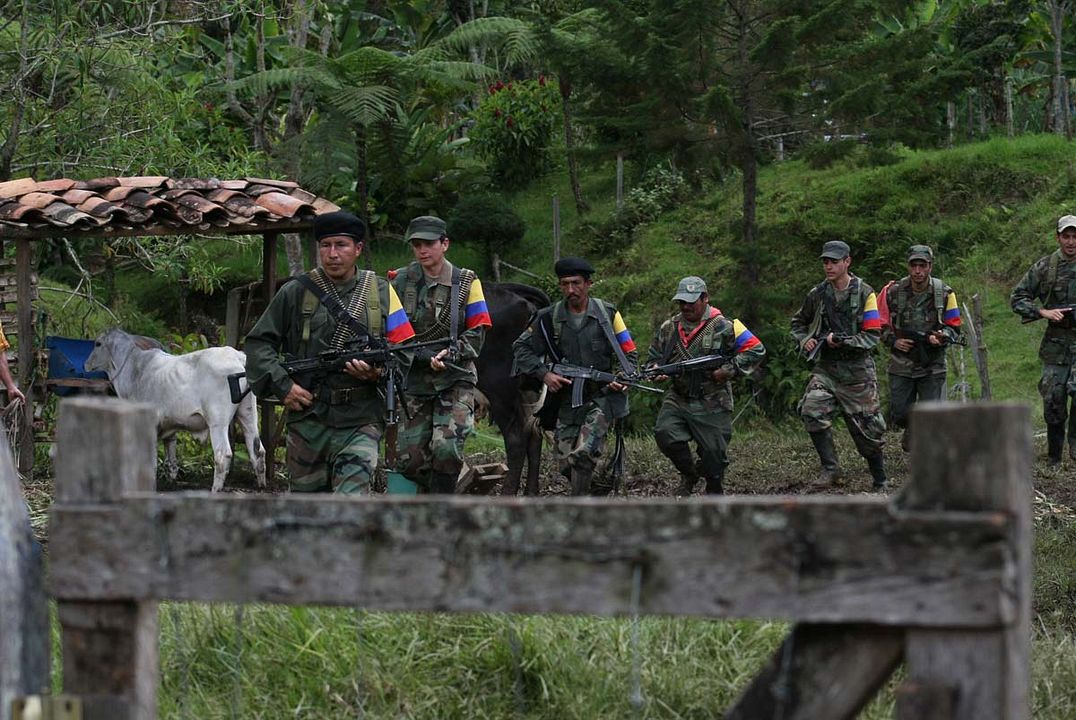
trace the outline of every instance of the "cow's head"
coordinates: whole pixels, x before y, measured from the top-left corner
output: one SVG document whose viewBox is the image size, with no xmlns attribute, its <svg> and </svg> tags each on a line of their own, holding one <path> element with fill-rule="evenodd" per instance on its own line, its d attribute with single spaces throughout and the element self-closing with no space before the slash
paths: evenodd
<svg viewBox="0 0 1076 720">
<path fill-rule="evenodd" d="M 119 328 L 112 328 L 99 335 L 95 340 L 94 348 L 84 364 L 86 371 L 105 371 L 111 376 L 117 369 L 123 366 L 125 360 L 129 353 L 135 350 L 135 338 Z"/>
</svg>

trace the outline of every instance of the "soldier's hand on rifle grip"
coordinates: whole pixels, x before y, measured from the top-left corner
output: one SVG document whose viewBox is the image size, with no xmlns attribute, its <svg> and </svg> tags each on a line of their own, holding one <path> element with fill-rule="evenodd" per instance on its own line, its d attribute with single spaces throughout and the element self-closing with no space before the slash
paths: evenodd
<svg viewBox="0 0 1076 720">
<path fill-rule="evenodd" d="M 450 353 L 450 348 L 444 348 L 431 358 L 430 362 L 430 366 L 433 371 L 438 372 L 445 370 L 447 366 L 443 359 Z"/>
<path fill-rule="evenodd" d="M 818 343 L 817 339 L 813 337 L 809 337 L 803 344 L 803 351 L 808 354 L 812 352 Z"/>
<path fill-rule="evenodd" d="M 301 411 L 311 406 L 314 400 L 313 396 L 309 391 L 302 387 L 298 383 L 294 383 L 286 395 L 282 400 L 282 402 L 288 410 Z"/>
<path fill-rule="evenodd" d="M 906 353 L 911 351 L 914 346 L 914 341 L 907 338 L 899 338 L 894 341 L 894 349 Z"/>
<path fill-rule="evenodd" d="M 945 339 L 941 332 L 942 331 L 935 331 L 928 334 L 927 339 L 928 343 L 933 346 L 939 346 L 943 345 Z"/>
<path fill-rule="evenodd" d="M 1064 318 L 1065 309 L 1055 309 L 1041 308 L 1039 311 L 1040 316 L 1051 322 L 1061 322 Z"/>
<path fill-rule="evenodd" d="M 571 381 L 564 377 L 550 371 L 543 376 L 543 382 L 551 392 L 557 392 L 565 386 L 571 384 Z"/>
<path fill-rule="evenodd" d="M 712 370 L 711 376 L 714 381 L 718 383 L 722 383 L 734 377 L 734 372 L 722 367 Z"/>
<path fill-rule="evenodd" d="M 836 348 L 841 346 L 842 342 L 836 338 L 832 332 L 826 336 L 826 341 L 828 346 L 832 348 Z"/>
<path fill-rule="evenodd" d="M 345 364 L 344 369 L 346 373 L 355 378 L 364 381 L 375 381 L 380 375 L 380 368 L 371 365 L 364 361 L 351 359 Z"/>
<path fill-rule="evenodd" d="M 629 386 L 623 384 L 615 381 L 611 381 L 607 386 L 611 391 L 616 392 L 620 392 L 622 393 L 627 391 Z"/>
</svg>

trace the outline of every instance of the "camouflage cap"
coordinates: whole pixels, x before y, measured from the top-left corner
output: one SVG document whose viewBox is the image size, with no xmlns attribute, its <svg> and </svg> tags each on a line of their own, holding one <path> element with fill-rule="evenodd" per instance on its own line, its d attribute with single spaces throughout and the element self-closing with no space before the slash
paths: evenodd
<svg viewBox="0 0 1076 720">
<path fill-rule="evenodd" d="M 824 244 L 820 258 L 827 259 L 841 260 L 850 256 L 850 248 L 844 241 L 829 241 Z"/>
<path fill-rule="evenodd" d="M 925 261 L 929 263 L 933 263 L 933 251 L 928 245 L 916 244 L 909 247 L 908 261 L 919 260 Z"/>
<path fill-rule="evenodd" d="M 446 223 L 441 219 L 434 216 L 420 216 L 412 219 L 409 224 L 405 233 L 404 238 L 405 242 L 409 242 L 414 239 L 425 240 L 438 240 L 447 237 L 446 230 Z"/>
<path fill-rule="evenodd" d="M 700 277 L 694 276 L 689 276 L 680 280 L 676 293 L 672 299 L 674 301 L 691 303 L 697 301 L 707 290 L 706 284 Z"/>
<path fill-rule="evenodd" d="M 1058 220 L 1057 227 L 1057 231 L 1060 235 L 1066 228 L 1072 227 L 1076 227 L 1076 216 L 1072 215 L 1064 215 Z"/>
</svg>

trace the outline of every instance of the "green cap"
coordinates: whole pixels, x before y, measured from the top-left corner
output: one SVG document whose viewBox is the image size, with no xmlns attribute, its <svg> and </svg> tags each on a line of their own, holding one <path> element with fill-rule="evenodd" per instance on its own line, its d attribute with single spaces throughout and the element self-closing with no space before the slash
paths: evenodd
<svg viewBox="0 0 1076 720">
<path fill-rule="evenodd" d="M 689 276 L 680 280 L 676 294 L 672 297 L 673 301 L 694 302 L 698 300 L 707 290 L 706 284 L 700 277 L 694 276 Z"/>
<path fill-rule="evenodd" d="M 927 245 L 916 244 L 909 247 L 908 261 L 919 260 L 925 261 L 929 263 L 933 263 L 933 250 Z"/>
<path fill-rule="evenodd" d="M 414 239 L 427 240 L 437 240 L 446 237 L 446 223 L 442 220 L 434 216 L 419 216 L 411 220 L 404 235 L 405 242 L 409 242 Z"/>
<path fill-rule="evenodd" d="M 841 260 L 850 256 L 850 248 L 844 241 L 829 241 L 824 244 L 821 256 L 822 260 L 827 258 L 837 260 Z"/>
</svg>

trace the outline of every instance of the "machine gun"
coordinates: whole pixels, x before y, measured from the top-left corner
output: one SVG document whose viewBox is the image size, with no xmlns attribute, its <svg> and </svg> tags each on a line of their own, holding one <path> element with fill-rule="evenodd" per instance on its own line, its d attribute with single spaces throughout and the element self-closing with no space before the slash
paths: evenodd
<svg viewBox="0 0 1076 720">
<path fill-rule="evenodd" d="M 593 368 L 565 363 L 555 363 L 550 369 L 553 373 L 572 379 L 572 389 L 571 400 L 573 409 L 583 405 L 583 394 L 585 381 L 589 380 L 604 384 L 615 382 L 636 388 L 652 392 L 663 393 L 661 389 L 652 387 L 639 382 L 638 377 L 629 377 L 599 370 Z"/>
<path fill-rule="evenodd" d="M 1076 315 L 1076 304 L 1054 304 L 1052 305 L 1046 305 L 1043 309 L 1059 310 L 1066 315 L 1062 320 L 1057 322 L 1051 321 L 1051 323 L 1063 328 L 1071 328 L 1076 327 L 1076 321 L 1073 320 Z M 1033 318 L 1021 317 L 1021 323 L 1026 324 L 1040 320 L 1042 316 L 1037 316 Z"/>
<path fill-rule="evenodd" d="M 651 379 L 661 376 L 674 377 L 683 375 L 692 372 L 710 371 L 721 367 L 731 362 L 731 358 L 718 354 L 713 354 L 662 365 L 651 366 L 644 369 L 641 374 L 642 378 Z"/>
<path fill-rule="evenodd" d="M 331 373 L 342 371 L 349 360 L 364 361 L 372 365 L 396 367 L 396 356 L 401 353 L 424 347 L 436 346 L 449 347 L 450 341 L 446 338 L 416 343 L 407 343 L 391 347 L 385 339 L 363 336 L 349 341 L 339 349 L 324 351 L 312 358 L 285 358 L 282 365 L 290 377 L 304 388 L 311 389 L 319 382 Z M 244 391 L 238 381 L 247 374 L 242 372 L 228 375 L 229 392 L 233 403 L 238 403 L 252 389 L 248 386 Z M 458 353 L 458 347 L 451 347 L 449 355 L 445 359 L 451 362 Z"/>
<path fill-rule="evenodd" d="M 827 339 L 829 332 L 812 337 L 817 341 L 813 349 L 809 352 L 805 352 L 805 356 L 808 362 L 813 362 L 817 360 L 824 346 L 828 346 Z M 834 333 L 833 336 L 834 343 L 839 346 L 848 340 L 850 336 Z"/>
</svg>

